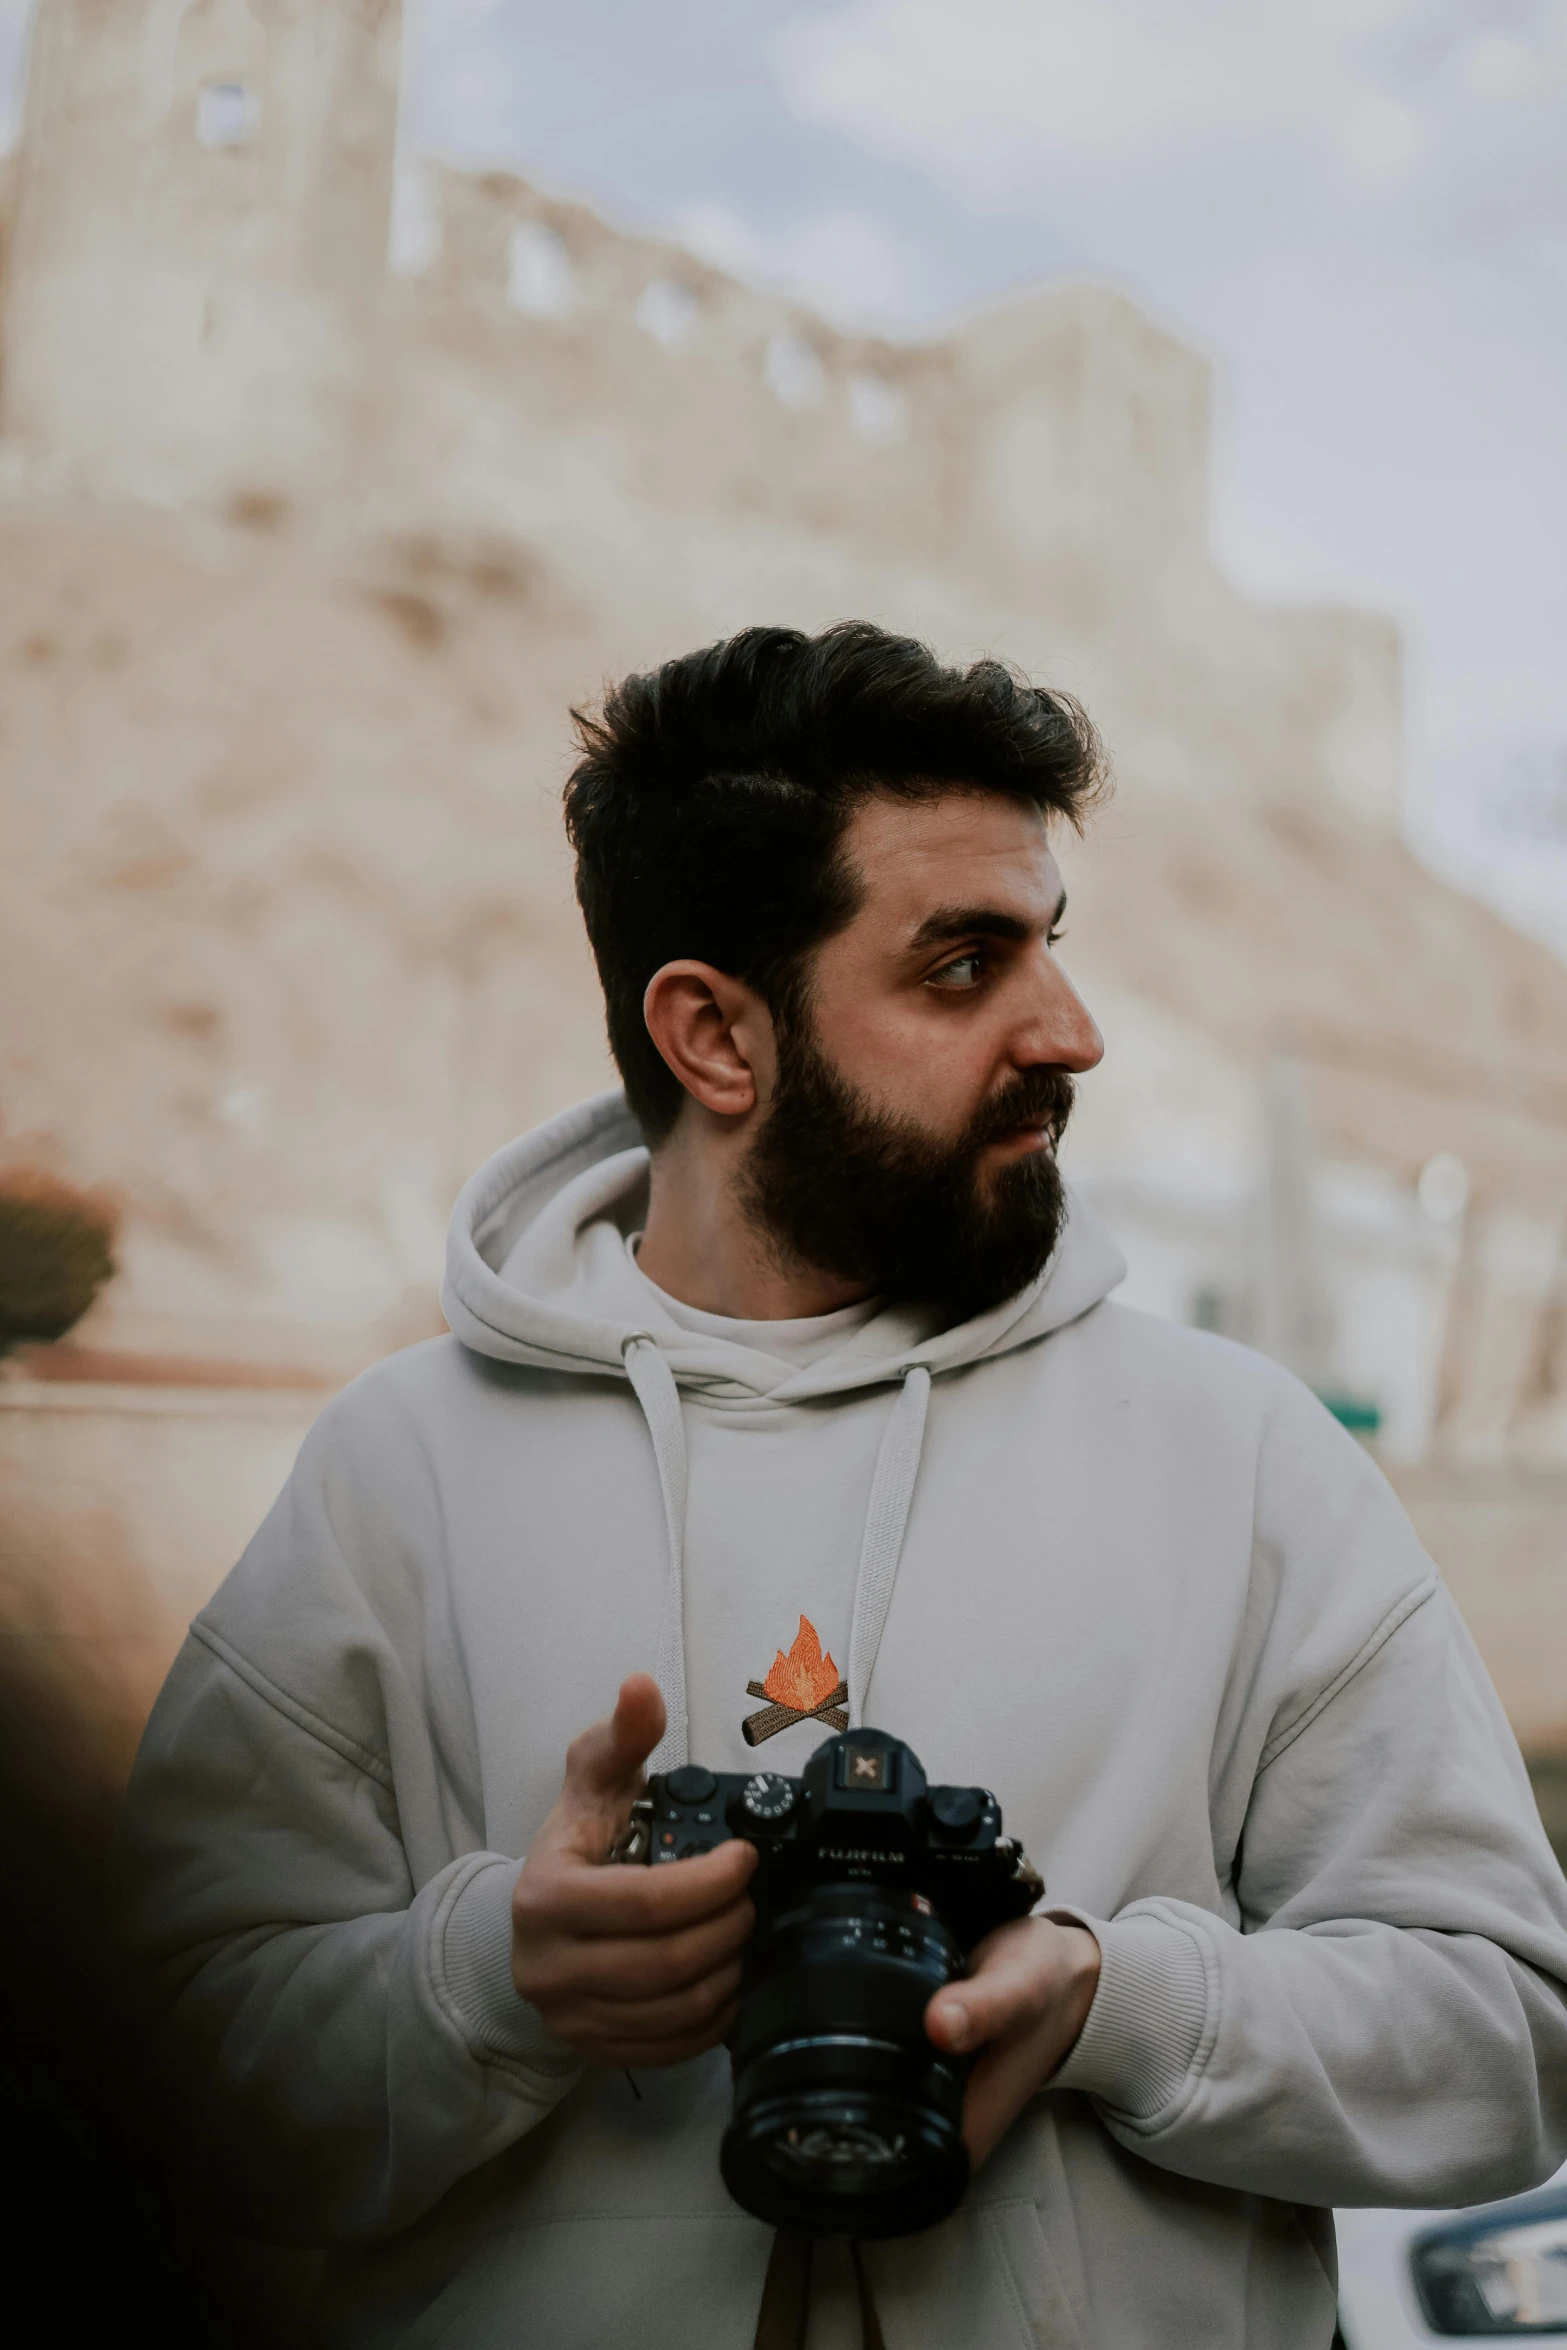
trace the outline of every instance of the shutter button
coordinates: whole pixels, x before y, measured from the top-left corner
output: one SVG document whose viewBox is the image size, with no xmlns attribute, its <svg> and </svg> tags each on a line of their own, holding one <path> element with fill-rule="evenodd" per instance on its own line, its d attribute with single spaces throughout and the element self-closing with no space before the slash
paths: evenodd
<svg viewBox="0 0 1567 2350">
<path fill-rule="evenodd" d="M 665 1785 L 668 1795 L 678 1804 L 700 1804 L 707 1801 L 716 1793 L 717 1778 L 708 1770 L 700 1766 L 686 1764 L 666 1775 Z"/>
</svg>

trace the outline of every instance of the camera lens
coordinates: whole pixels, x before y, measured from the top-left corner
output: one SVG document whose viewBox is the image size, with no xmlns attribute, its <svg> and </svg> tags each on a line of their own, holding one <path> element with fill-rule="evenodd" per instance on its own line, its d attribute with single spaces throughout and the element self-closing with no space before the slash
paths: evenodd
<svg viewBox="0 0 1567 2350">
<path fill-rule="evenodd" d="M 924 2009 L 935 1992 L 964 1971 L 961 1951 L 949 1930 L 918 1895 L 894 1889 L 855 1884 L 818 1886 L 764 1929 L 754 1944 L 734 2038 L 735 2114 L 723 2141 L 721 2164 L 728 2189 L 745 2208 L 774 2225 L 809 2235 L 893 2236 L 930 2226 L 956 2207 L 967 2183 L 968 2164 L 960 2127 L 966 2065 L 936 2050 L 924 2034 Z"/>
</svg>

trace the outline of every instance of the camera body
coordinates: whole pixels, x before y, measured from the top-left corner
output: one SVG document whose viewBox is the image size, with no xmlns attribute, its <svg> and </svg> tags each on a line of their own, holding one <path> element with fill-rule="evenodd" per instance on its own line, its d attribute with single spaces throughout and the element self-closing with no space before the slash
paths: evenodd
<svg viewBox="0 0 1567 2350">
<path fill-rule="evenodd" d="M 1004 1829 L 997 1799 L 982 1787 L 928 1786 L 921 1764 L 906 1743 L 864 1728 L 825 1740 L 798 1779 L 768 1772 L 716 1774 L 694 1764 L 653 1777 L 616 1849 L 616 1858 L 660 1867 L 742 1836 L 758 1850 L 750 1891 L 757 1910 L 732 2044 L 736 2107 L 721 2149 L 722 2174 L 735 2199 L 758 2216 L 793 2232 L 871 2237 L 909 2233 L 942 2219 L 961 2199 L 969 2172 L 960 2126 L 967 2062 L 937 2050 L 924 2034 L 923 2011 L 935 1992 L 964 1972 L 967 1953 L 994 1927 L 1027 1913 L 1043 1894 L 1042 1881 Z"/>
</svg>

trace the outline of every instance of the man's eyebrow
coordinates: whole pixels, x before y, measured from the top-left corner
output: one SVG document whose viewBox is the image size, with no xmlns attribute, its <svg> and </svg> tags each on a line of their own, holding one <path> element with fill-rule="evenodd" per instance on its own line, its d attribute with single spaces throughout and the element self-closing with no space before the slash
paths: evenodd
<svg viewBox="0 0 1567 2350">
<path fill-rule="evenodd" d="M 1042 933 L 1048 935 L 1058 927 L 1065 913 L 1066 896 L 1063 890 L 1047 920 L 1042 925 L 1001 909 L 982 905 L 955 905 L 936 909 L 919 925 L 910 943 L 911 953 L 967 936 L 984 936 L 1025 943 Z"/>
</svg>

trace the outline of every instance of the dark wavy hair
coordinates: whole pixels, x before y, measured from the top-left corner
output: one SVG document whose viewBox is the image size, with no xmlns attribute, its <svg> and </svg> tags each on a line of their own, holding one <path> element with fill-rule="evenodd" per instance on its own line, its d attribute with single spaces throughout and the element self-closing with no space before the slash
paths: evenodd
<svg viewBox="0 0 1567 2350">
<path fill-rule="evenodd" d="M 576 888 L 606 998 L 608 1037 L 632 1109 L 652 1145 L 666 1137 L 686 1096 L 647 1032 L 642 1003 L 650 977 L 670 959 L 697 958 L 746 981 L 784 1022 L 801 1011 L 810 951 L 850 920 L 860 904 L 860 879 L 839 851 L 853 810 L 874 792 L 926 799 L 956 787 L 999 794 L 1078 823 L 1104 781 L 1101 744 L 1085 712 L 1067 695 L 1032 685 L 997 660 L 944 668 L 926 646 L 864 622 L 843 622 L 816 635 L 760 626 L 618 683 L 597 713 L 573 712 L 581 755 L 566 786 L 564 817 L 576 858 Z"/>
</svg>

